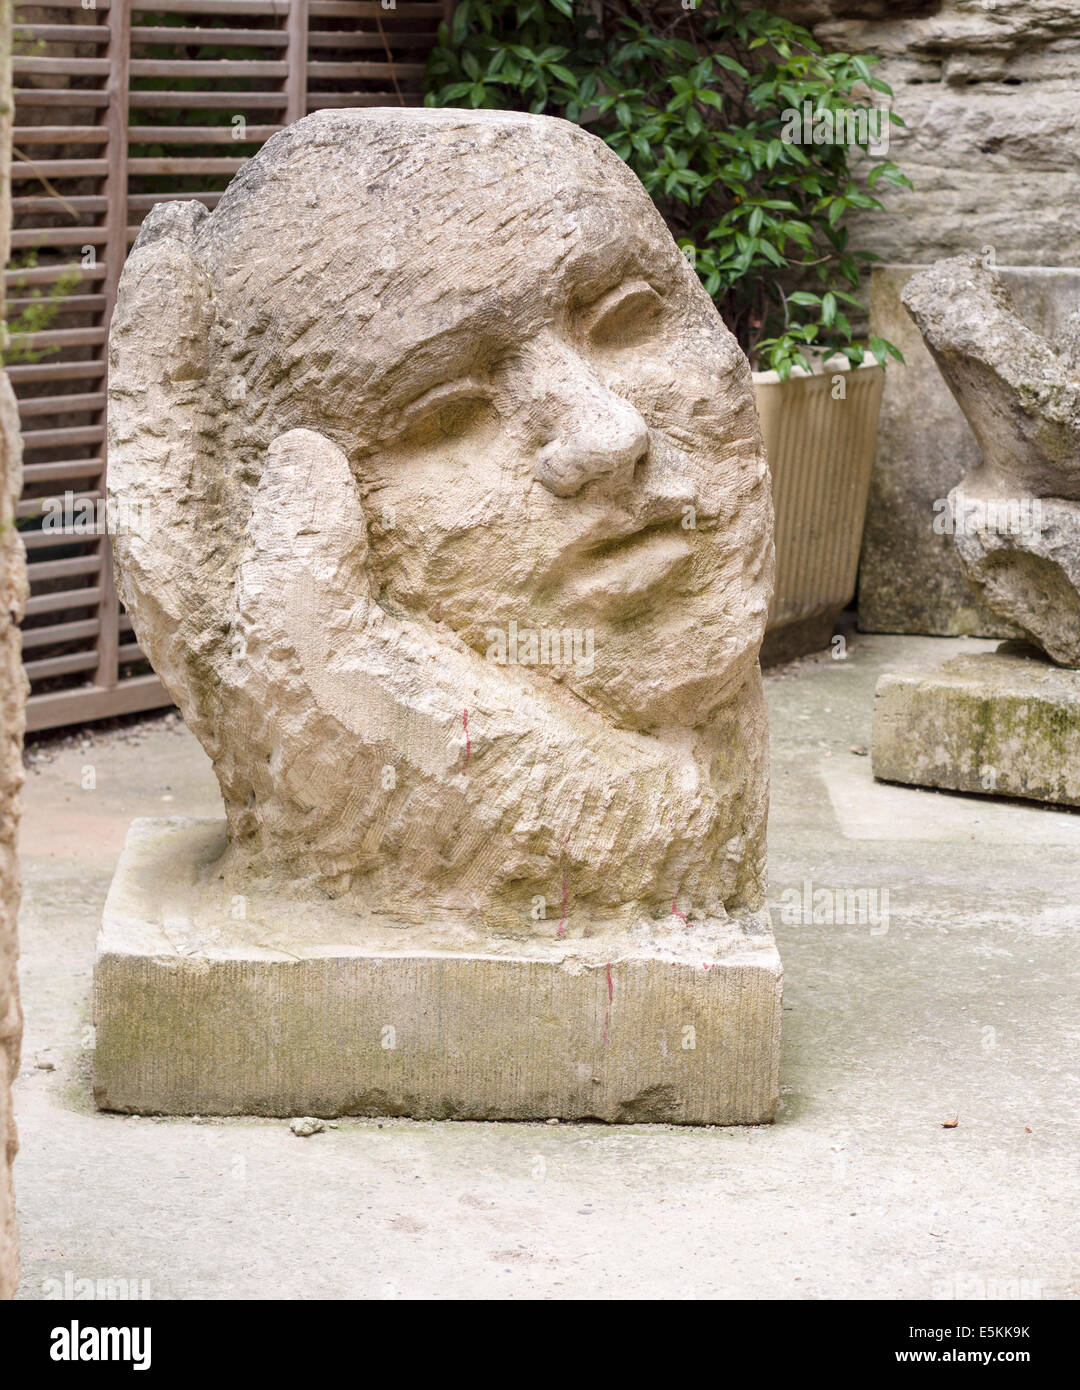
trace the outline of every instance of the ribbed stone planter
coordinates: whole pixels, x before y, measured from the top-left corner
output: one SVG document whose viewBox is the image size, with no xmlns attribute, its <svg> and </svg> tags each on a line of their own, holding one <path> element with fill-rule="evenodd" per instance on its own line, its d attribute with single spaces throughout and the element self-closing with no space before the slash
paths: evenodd
<svg viewBox="0 0 1080 1390">
<path fill-rule="evenodd" d="M 782 383 L 775 372 L 754 372 L 754 389 L 771 473 L 776 521 L 776 586 L 762 652 L 763 663 L 782 661 L 828 646 L 840 613 L 854 596 L 866 506 L 874 457 L 885 371 L 875 363 L 852 370 L 830 367 L 815 375 L 800 373 Z"/>
</svg>

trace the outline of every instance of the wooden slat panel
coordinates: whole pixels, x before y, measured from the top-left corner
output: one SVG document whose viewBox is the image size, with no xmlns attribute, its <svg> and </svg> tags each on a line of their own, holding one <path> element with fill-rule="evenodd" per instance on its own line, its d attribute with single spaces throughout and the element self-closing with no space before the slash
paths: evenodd
<svg viewBox="0 0 1080 1390">
<path fill-rule="evenodd" d="M 44 381 L 70 381 L 104 378 L 106 367 L 103 361 L 75 362 L 50 360 L 45 362 L 19 364 L 7 367 L 6 371 L 13 385 L 32 383 Z"/>
<path fill-rule="evenodd" d="M 132 59 L 130 65 L 132 77 L 167 78 L 211 78 L 219 80 L 231 77 L 284 79 L 287 75 L 287 64 L 279 61 L 237 60 L 228 59 L 186 60 Z"/>
<path fill-rule="evenodd" d="M 59 548 L 80 543 L 84 545 L 98 544 L 103 538 L 100 534 L 73 530 L 52 529 L 48 531 L 22 531 L 20 536 L 28 553 L 40 549 L 55 547 Z"/>
<path fill-rule="evenodd" d="M 47 430 L 23 431 L 23 442 L 25 450 L 65 447 L 69 445 L 103 443 L 105 435 L 104 425 L 62 428 Z"/>
<path fill-rule="evenodd" d="M 394 32 L 384 29 L 385 38 L 376 31 L 367 33 L 346 33 L 335 31 L 312 31 L 308 37 L 309 48 L 346 50 L 352 49 L 375 50 L 385 54 L 385 47 L 388 43 L 392 51 L 403 49 L 429 49 L 434 46 L 435 31 L 406 31 Z"/>
<path fill-rule="evenodd" d="M 392 19 L 427 20 L 439 23 L 445 15 L 443 3 L 403 3 L 395 10 L 386 11 L 378 0 L 309 0 L 309 13 L 312 18 L 346 19 L 351 18 L 381 19 L 385 21 Z"/>
<path fill-rule="evenodd" d="M 84 460 L 72 460 L 24 465 L 24 483 L 67 482 L 84 478 L 95 477 L 103 471 L 104 461 L 100 457 Z"/>
<path fill-rule="evenodd" d="M 104 308 L 104 295 L 86 294 L 69 296 L 53 297 L 50 302 L 58 313 L 98 313 Z M 10 313 L 17 313 L 33 305 L 40 305 L 41 299 L 14 298 L 7 300 Z"/>
<path fill-rule="evenodd" d="M 16 126 L 13 135 L 13 142 L 18 147 L 39 143 L 55 144 L 59 143 L 74 144 L 104 143 L 108 135 L 102 126 L 54 126 Z"/>
<path fill-rule="evenodd" d="M 4 272 L 4 282 L 6 287 L 20 288 L 24 285 L 41 285 L 54 282 L 62 276 L 69 276 L 77 271 L 83 281 L 104 278 L 105 271 L 101 262 L 87 268 L 77 262 L 64 264 L 31 268 L 12 269 Z"/>
<path fill-rule="evenodd" d="M 92 650 L 88 652 L 80 652 L 38 660 L 24 661 L 24 669 L 28 678 L 31 682 L 55 676 L 94 669 L 97 661 L 96 652 Z"/>
<path fill-rule="evenodd" d="M 17 43 L 36 42 L 51 42 L 69 44 L 98 43 L 107 43 L 109 38 L 108 24 L 65 25 L 45 23 L 26 23 L 16 19 L 15 24 Z M 79 8 L 73 4 L 70 8 Z"/>
<path fill-rule="evenodd" d="M 157 90 L 153 91 L 131 91 L 130 96 L 130 109 L 154 109 L 173 108 L 222 110 L 230 113 L 248 110 L 285 109 L 286 99 L 284 93 L 250 92 L 197 92 Z"/>
<path fill-rule="evenodd" d="M 104 328 L 81 328 L 79 329 L 48 330 L 27 334 L 13 335 L 13 341 L 18 343 L 21 347 L 37 350 L 44 347 L 89 346 L 104 344 L 106 335 Z"/>
<path fill-rule="evenodd" d="M 21 634 L 22 646 L 24 650 L 57 643 L 96 638 L 99 626 L 98 620 L 94 618 L 67 623 L 59 623 L 31 629 L 24 629 Z"/>
<path fill-rule="evenodd" d="M 54 196 L 30 195 L 17 197 L 12 200 L 13 210 L 16 217 L 25 216 L 35 213 L 46 212 L 56 214 L 58 204 Z M 65 204 L 79 212 L 87 214 L 99 214 L 106 211 L 106 199 L 100 195 L 65 195 Z"/>
<path fill-rule="evenodd" d="M 43 174 L 51 179 L 66 177 L 102 177 L 106 172 L 107 165 L 104 159 L 89 159 L 51 159 L 36 161 L 18 161 L 13 163 L 11 174 L 12 180 L 19 180 L 39 177 Z"/>
<path fill-rule="evenodd" d="M 173 700 L 155 674 L 126 679 L 111 689 L 90 686 L 79 689 L 31 696 L 27 701 L 26 726 L 29 733 L 77 722 L 83 722 L 172 706 Z"/>
<path fill-rule="evenodd" d="M 25 611 L 27 616 L 32 616 L 47 612 L 54 612 L 77 607 L 90 607 L 99 605 L 102 598 L 102 587 L 94 586 L 31 597 L 27 600 Z"/>
<path fill-rule="evenodd" d="M 85 77 L 92 76 L 107 77 L 109 72 L 109 64 L 106 59 L 96 58 L 71 58 L 51 56 L 35 57 L 17 56 L 12 59 L 12 71 L 17 75 L 50 74 Z"/>
<path fill-rule="evenodd" d="M 307 62 L 309 22 L 308 13 L 308 0 L 291 0 L 287 24 L 289 73 L 286 83 L 287 102 L 286 119 L 291 122 L 301 118 L 307 113 Z"/>
<path fill-rule="evenodd" d="M 339 93 L 309 92 L 307 109 L 311 112 L 322 109 L 334 109 L 356 107 L 392 106 L 400 104 L 397 93 L 391 90 L 360 92 Z M 404 105 L 422 105 L 421 93 L 404 91 Z"/>
<path fill-rule="evenodd" d="M 152 3 L 147 0 L 145 3 L 133 3 L 133 11 L 142 12 L 182 14 L 205 14 L 221 16 L 252 16 L 285 18 L 290 0 L 166 0 L 162 3 Z"/>
<path fill-rule="evenodd" d="M 22 419 L 43 415 L 104 410 L 106 405 L 106 396 L 104 392 L 60 396 L 31 398 L 19 401 L 19 412 Z"/>
<path fill-rule="evenodd" d="M 131 32 L 132 44 L 143 44 L 187 46 L 198 44 L 235 47 L 248 45 L 255 47 L 286 47 L 288 40 L 285 31 L 274 29 L 242 29 L 187 27 L 161 27 L 133 26 Z"/>
<path fill-rule="evenodd" d="M 453 8 L 443 0 L 383 7 L 379 0 L 127 0 L 96 0 L 96 25 L 75 25 L 77 0 L 38 0 L 39 18 L 57 22 L 19 27 L 25 38 L 46 45 L 46 52 L 16 61 L 16 70 L 48 83 L 50 72 L 81 84 L 26 88 L 16 93 L 17 144 L 30 157 L 16 166 L 15 232 L 18 246 L 69 257 L 68 266 L 46 264 L 4 275 L 15 296 L 13 313 L 33 302 L 29 290 L 49 288 L 67 271 L 79 270 L 81 291 L 54 301 L 59 323 L 21 339 L 21 345 L 92 358 L 19 363 L 11 370 L 26 425 L 55 419 L 60 427 L 26 432 L 25 486 L 99 502 L 104 489 L 104 432 L 107 326 L 126 249 L 147 210 L 160 201 L 194 200 L 216 207 L 221 191 L 169 192 L 169 183 L 192 177 L 224 185 L 256 147 L 310 109 L 419 102 L 425 56 L 439 21 Z M 79 687 L 32 696 L 27 710 L 29 730 L 171 704 L 157 677 L 119 677 L 144 656 L 116 599 L 107 538 L 75 529 L 23 532 L 34 588 L 70 581 L 80 586 L 62 593 L 32 593 L 29 620 L 44 624 L 24 631 L 24 647 L 36 657 L 26 664 L 35 682 L 89 679 Z M 57 204 L 37 180 L 99 180 L 66 200 L 68 209 L 89 225 L 33 226 L 56 219 Z M 198 86 L 253 86 L 255 91 L 133 91 L 149 78 L 191 80 Z M 84 244 L 100 248 L 97 263 L 85 268 L 70 262 Z M 209 112 L 212 126 L 181 125 L 187 112 Z M 197 50 L 241 49 L 239 57 L 205 58 Z M 41 513 L 42 501 L 23 497 L 23 516 Z M 231 119 L 238 112 L 249 118 L 239 143 Z M 70 126 L 29 124 L 36 113 L 49 123 L 70 115 Z M 84 642 L 86 649 L 55 655 L 57 645 Z M 308 90 L 312 86 L 366 88 L 352 93 Z M 50 459 L 49 453 L 77 454 L 85 448 L 93 457 Z M 79 45 L 84 56 L 66 57 L 65 45 Z M 165 192 L 147 191 L 149 179 L 165 184 Z M 184 17 L 184 24 L 164 24 L 162 15 Z M 144 148 L 129 161 L 128 141 Z M 160 156 L 143 153 L 146 146 L 166 148 Z M 58 423 L 82 416 L 85 427 Z M 92 611 L 83 618 L 69 616 L 79 607 Z M 33 162 L 35 150 L 55 157 Z"/>
<path fill-rule="evenodd" d="M 426 71 L 426 64 L 413 62 L 390 65 L 386 62 L 357 61 L 353 62 L 309 61 L 307 67 L 309 81 L 324 79 L 388 80 L 392 70 L 400 81 L 409 78 L 422 79 Z"/>
<path fill-rule="evenodd" d="M 105 93 L 99 90 L 92 90 L 61 88 L 55 89 L 34 88 L 20 89 L 15 90 L 16 109 L 31 107 L 103 108 L 107 107 L 107 98 Z"/>
<path fill-rule="evenodd" d="M 74 0 L 33 0 L 33 6 L 34 10 L 45 9 L 71 10 L 80 7 L 74 3 Z M 110 0 L 95 0 L 94 10 L 101 15 L 110 9 Z"/>
<path fill-rule="evenodd" d="M 24 499 L 17 504 L 16 518 L 35 517 L 45 514 L 48 504 L 53 504 L 57 500 L 55 496 Z M 77 509 L 82 502 L 87 501 L 95 504 L 104 495 L 99 491 L 76 491 L 72 489 L 67 489 L 71 494 L 71 504 L 73 509 Z"/>
<path fill-rule="evenodd" d="M 247 164 L 248 157 L 179 157 L 162 156 L 149 158 L 132 158 L 127 162 L 130 174 L 218 174 L 231 175 Z"/>
<path fill-rule="evenodd" d="M 44 561 L 28 565 L 27 570 L 30 583 L 81 575 L 96 574 L 100 571 L 102 563 L 101 554 L 97 553 L 58 560 Z"/>
<path fill-rule="evenodd" d="M 38 249 L 49 246 L 59 247 L 88 245 L 93 246 L 106 244 L 107 236 L 105 229 L 88 227 L 86 228 L 35 228 L 23 229 L 12 233 L 12 247 L 18 249 Z"/>
</svg>

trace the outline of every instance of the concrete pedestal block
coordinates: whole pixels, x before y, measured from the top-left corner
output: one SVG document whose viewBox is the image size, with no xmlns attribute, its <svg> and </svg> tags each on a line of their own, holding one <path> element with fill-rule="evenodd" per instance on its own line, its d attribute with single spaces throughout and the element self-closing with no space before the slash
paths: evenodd
<svg viewBox="0 0 1080 1390">
<path fill-rule="evenodd" d="M 494 937 L 463 928 L 399 926 L 364 921 L 327 899 L 320 905 L 232 894 L 215 874 L 225 842 L 224 821 L 134 821 L 106 903 L 95 975 L 95 1097 L 100 1108 L 136 1113 L 302 1115 L 405 1115 L 421 1118 L 501 1119 L 594 1118 L 610 1121 L 725 1124 L 769 1122 L 777 1108 L 782 969 L 765 915 L 745 924 L 656 923 L 588 935 L 570 913 L 563 938 L 555 921 L 548 936 Z"/>
<path fill-rule="evenodd" d="M 871 767 L 881 780 L 969 792 L 1026 798 L 1066 806 L 1080 806 L 1080 672 L 1057 667 L 1019 644 L 1007 643 L 996 652 L 956 657 L 935 669 L 882 675 L 875 690 Z"/>
</svg>

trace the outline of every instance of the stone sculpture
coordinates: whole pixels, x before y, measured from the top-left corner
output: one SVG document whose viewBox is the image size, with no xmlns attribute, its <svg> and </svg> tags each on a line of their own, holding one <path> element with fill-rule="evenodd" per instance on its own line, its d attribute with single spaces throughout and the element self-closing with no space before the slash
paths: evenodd
<svg viewBox="0 0 1080 1390">
<path fill-rule="evenodd" d="M 1069 667 L 1080 667 L 1080 337 L 1069 335 L 1052 344 L 1019 319 L 999 275 L 974 255 L 943 260 L 912 278 L 901 295 L 974 432 L 982 461 L 950 494 L 954 538 L 965 572 L 990 609 L 1019 628 L 1054 661 Z"/>
<path fill-rule="evenodd" d="M 228 815 L 227 846 L 199 862 L 216 893 L 336 904 L 339 936 L 354 948 L 386 926 L 481 934 L 479 940 L 544 939 L 559 950 L 608 931 L 768 944 L 765 889 L 766 723 L 758 661 L 772 578 L 771 501 L 748 364 L 636 178 L 603 143 L 565 122 L 517 113 L 390 109 L 317 113 L 276 135 L 236 178 L 211 215 L 196 203 L 158 205 L 145 223 L 124 271 L 110 337 L 109 484 L 122 526 L 113 541 L 120 590 L 142 645 L 214 764 Z"/>
<path fill-rule="evenodd" d="M 1080 340 L 1070 319 L 1057 342 L 1050 342 L 1021 321 L 998 274 L 977 256 L 947 259 L 912 277 L 901 295 L 980 445 L 981 462 L 950 492 L 948 522 L 965 573 L 989 608 L 1025 636 L 994 651 L 954 658 L 935 671 L 894 672 L 880 678 L 875 699 L 873 770 L 879 778 L 966 791 L 1025 797 L 1070 806 L 1080 805 L 1080 579 Z"/>
</svg>

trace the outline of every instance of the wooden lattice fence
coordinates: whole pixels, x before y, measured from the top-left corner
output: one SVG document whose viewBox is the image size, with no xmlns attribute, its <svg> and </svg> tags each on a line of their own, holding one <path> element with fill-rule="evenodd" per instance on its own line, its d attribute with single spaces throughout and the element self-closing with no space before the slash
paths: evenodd
<svg viewBox="0 0 1080 1390">
<path fill-rule="evenodd" d="M 12 265 L 5 277 L 10 325 L 25 330 L 9 339 L 9 373 L 19 398 L 25 457 L 25 485 L 18 518 L 28 552 L 31 594 L 23 627 L 24 664 L 31 683 L 27 728 L 35 730 L 162 706 L 170 699 L 146 663 L 115 595 L 108 540 L 104 537 L 106 358 L 108 326 L 123 261 L 145 215 L 156 201 L 192 197 L 213 208 L 230 178 L 267 138 L 291 121 L 319 108 L 420 103 L 424 64 L 438 25 L 454 8 L 442 0 L 119 0 L 37 0 L 16 10 Z"/>
</svg>

